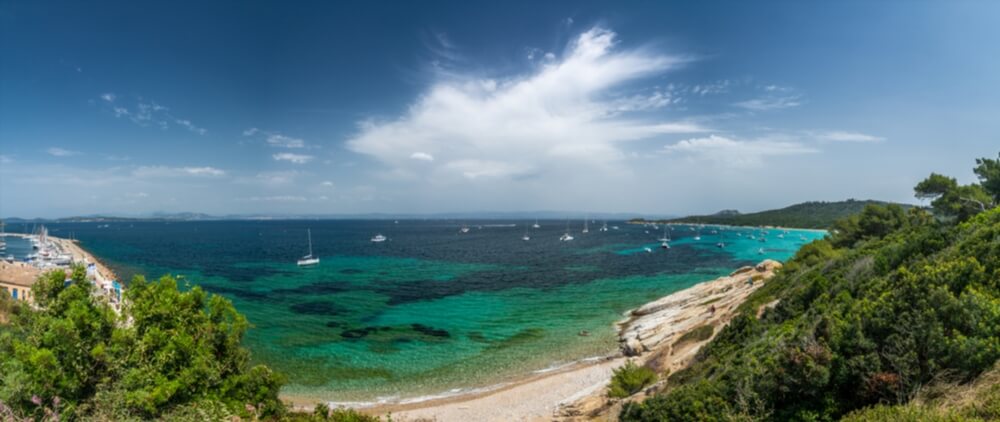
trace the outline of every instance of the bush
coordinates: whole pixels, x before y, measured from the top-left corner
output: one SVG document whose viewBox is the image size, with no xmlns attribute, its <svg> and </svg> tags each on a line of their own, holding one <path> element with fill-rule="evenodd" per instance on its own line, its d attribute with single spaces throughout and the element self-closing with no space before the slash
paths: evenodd
<svg viewBox="0 0 1000 422">
<path fill-rule="evenodd" d="M 613 370 L 613 376 L 610 383 L 608 395 L 613 398 L 625 398 L 640 391 L 645 387 L 652 384 L 657 380 L 657 376 L 654 371 L 648 368 L 636 365 L 633 361 L 629 360 L 625 365 Z"/>
<path fill-rule="evenodd" d="M 702 421 L 706 422 L 730 420 L 732 415 L 729 405 L 721 395 L 717 387 L 709 382 L 700 382 L 694 384 L 682 386 L 672 390 L 667 394 L 658 395 L 648 399 L 641 403 L 627 402 L 620 415 L 620 420 L 624 421 L 647 422 L 672 421 Z"/>
</svg>

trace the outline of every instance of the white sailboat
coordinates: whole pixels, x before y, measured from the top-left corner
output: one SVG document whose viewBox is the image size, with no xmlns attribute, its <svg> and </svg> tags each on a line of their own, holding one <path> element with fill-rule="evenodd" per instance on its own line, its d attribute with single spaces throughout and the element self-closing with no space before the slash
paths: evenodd
<svg viewBox="0 0 1000 422">
<path fill-rule="evenodd" d="M 565 233 L 561 236 L 559 240 L 565 242 L 571 241 L 575 239 L 574 238 L 569 232 L 569 221 L 567 221 Z"/>
<path fill-rule="evenodd" d="M 460 229 L 460 233 L 468 233 L 470 229 L 469 228 L 467 225 L 463 224 L 462 228 Z"/>
<path fill-rule="evenodd" d="M 527 231 L 526 230 L 523 236 L 522 235 L 522 240 L 525 241 L 530 241 L 530 237 Z"/>
<path fill-rule="evenodd" d="M 309 266 L 319 264 L 320 260 L 318 257 L 314 257 L 313 254 L 311 242 L 311 230 L 307 228 L 307 232 L 309 247 L 309 254 L 303 257 L 297 261 L 297 266 Z"/>
<path fill-rule="evenodd" d="M 533 228 L 537 229 L 541 227 L 539 224 L 537 219 L 536 219 L 534 224 L 532 225 L 532 229 Z"/>
<path fill-rule="evenodd" d="M 582 233 L 589 233 L 588 219 L 585 218 L 584 223 L 584 227 L 582 231 Z"/>
<path fill-rule="evenodd" d="M 385 236 L 380 233 L 378 234 L 377 234 L 371 238 L 371 242 L 378 243 L 384 242 L 388 239 Z"/>
<path fill-rule="evenodd" d="M 608 230 L 608 226 L 606 221 L 604 221 L 602 227 L 598 230 L 601 232 L 607 232 Z"/>
</svg>

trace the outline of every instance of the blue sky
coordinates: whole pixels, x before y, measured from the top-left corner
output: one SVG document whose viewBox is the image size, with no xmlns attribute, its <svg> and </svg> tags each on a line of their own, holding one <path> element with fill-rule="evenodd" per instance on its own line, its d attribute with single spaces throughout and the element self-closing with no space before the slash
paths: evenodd
<svg viewBox="0 0 1000 422">
<path fill-rule="evenodd" d="M 0 216 L 51 217 L 97 213 L 133 214 L 188 211 L 214 213 L 317 213 L 557 210 L 683 214 L 734 208 L 746 211 L 778 207 L 801 201 L 858 198 L 911 201 L 913 185 L 932 170 L 972 181 L 973 158 L 995 155 L 1000 147 L 1000 25 L 1000 2 L 555 2 L 358 2 L 349 4 L 312 2 L 101 2 L 100 4 L 0 1 Z"/>
</svg>

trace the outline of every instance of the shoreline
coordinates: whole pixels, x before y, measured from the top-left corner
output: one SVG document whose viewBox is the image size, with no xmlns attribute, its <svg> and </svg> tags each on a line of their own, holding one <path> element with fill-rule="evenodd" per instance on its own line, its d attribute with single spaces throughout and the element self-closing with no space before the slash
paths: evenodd
<svg viewBox="0 0 1000 422">
<path fill-rule="evenodd" d="M 767 259 L 754 266 L 742 267 L 725 276 L 701 282 L 628 311 L 614 325 L 618 330 L 619 350 L 606 356 L 585 359 L 544 372 L 533 372 L 513 381 L 450 395 L 428 395 L 426 400 L 377 403 L 351 406 L 345 403 L 326 402 L 333 407 L 351 407 L 363 413 L 374 415 L 392 414 L 397 420 L 427 419 L 439 421 L 508 421 L 512 420 L 539 421 L 588 419 L 615 412 L 620 402 L 606 399 L 605 391 L 614 370 L 629 360 L 652 368 L 659 373 L 676 371 L 688 365 L 702 345 L 708 342 L 730 321 L 739 305 L 777 272 L 782 263 Z M 300 396 L 284 396 L 294 410 L 308 412 L 321 400 Z M 684 335 L 705 325 L 714 326 L 710 337 L 686 341 Z M 661 381 L 650 388 L 662 387 L 665 381 Z"/>
</svg>

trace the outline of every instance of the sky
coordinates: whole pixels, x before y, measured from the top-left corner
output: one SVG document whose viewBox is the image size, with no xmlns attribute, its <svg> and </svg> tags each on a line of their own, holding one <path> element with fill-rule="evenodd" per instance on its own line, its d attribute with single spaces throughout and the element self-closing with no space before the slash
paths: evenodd
<svg viewBox="0 0 1000 422">
<path fill-rule="evenodd" d="M 678 215 L 733 209 L 749 212 L 813 200 L 874 199 L 914 203 L 911 187 L 933 170 L 972 183 L 975 157 L 995 157 L 1000 148 L 1000 2 L 978 1 L 560 2 L 244 2 L 65 2 L 0 0 L 0 217 L 58 217 L 95 214 L 140 215 L 158 212 L 200 212 L 212 214 L 291 214 L 416 213 L 543 210 Z"/>
</svg>

